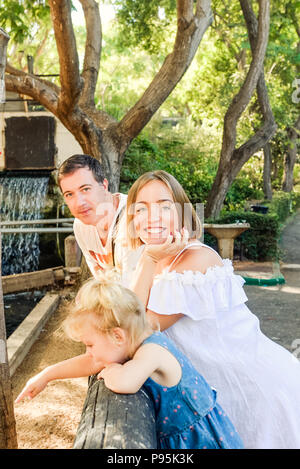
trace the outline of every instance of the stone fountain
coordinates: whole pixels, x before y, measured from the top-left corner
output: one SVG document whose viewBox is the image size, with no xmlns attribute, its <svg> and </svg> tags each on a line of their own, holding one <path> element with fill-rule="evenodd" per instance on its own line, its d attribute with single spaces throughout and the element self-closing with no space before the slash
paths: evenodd
<svg viewBox="0 0 300 469">
<path fill-rule="evenodd" d="M 219 254 L 224 259 L 228 258 L 232 260 L 234 251 L 234 241 L 236 237 L 246 230 L 250 228 L 250 223 L 235 223 L 233 224 L 204 224 L 205 230 L 217 238 Z"/>
</svg>

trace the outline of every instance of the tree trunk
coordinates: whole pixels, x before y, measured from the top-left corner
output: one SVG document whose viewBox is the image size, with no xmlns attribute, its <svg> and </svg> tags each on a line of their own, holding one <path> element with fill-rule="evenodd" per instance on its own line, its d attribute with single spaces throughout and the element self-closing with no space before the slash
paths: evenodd
<svg viewBox="0 0 300 469">
<path fill-rule="evenodd" d="M 264 152 L 264 159 L 263 180 L 263 188 L 265 197 L 268 201 L 272 199 L 272 194 L 271 175 L 272 159 L 271 150 L 269 142 L 264 146 L 263 150 Z"/>
<path fill-rule="evenodd" d="M 293 189 L 293 172 L 297 157 L 298 144 L 298 140 L 300 137 L 300 117 L 299 115 L 296 121 L 293 126 L 287 129 L 287 134 L 289 141 L 287 152 L 285 157 L 284 168 L 284 177 L 282 186 L 282 190 L 286 192 L 291 192 Z M 298 39 L 296 50 L 296 53 L 299 57 L 300 53 L 300 31 L 299 14 L 297 17 L 295 9 L 292 6 L 291 12 L 295 29 Z M 296 66 L 296 76 L 299 77 L 300 75 L 300 66 L 299 61 Z M 300 101 L 296 98 L 295 104 Z"/>
<path fill-rule="evenodd" d="M 221 157 L 218 168 L 216 176 L 209 194 L 207 202 L 205 206 L 205 218 L 217 218 L 221 210 L 228 191 L 236 175 L 230 163 L 226 164 L 226 162 L 221 161 Z M 237 172 L 238 174 L 239 168 Z"/>
<path fill-rule="evenodd" d="M 289 128 L 287 133 L 288 133 L 289 142 L 285 159 L 284 168 L 284 179 L 282 187 L 282 190 L 286 192 L 291 192 L 293 189 L 293 172 L 297 157 L 297 150 L 298 146 L 297 144 L 297 140 L 300 136 L 300 116 L 299 116 L 293 127 Z"/>
<path fill-rule="evenodd" d="M 79 62 L 71 16 L 71 0 L 49 0 L 49 4 L 60 64 L 60 87 L 38 77 L 16 69 L 8 65 L 6 69 L 6 86 L 8 90 L 31 96 L 57 117 L 74 136 L 84 151 L 98 159 L 103 165 L 112 193 L 118 189 L 123 156 L 131 142 L 141 131 L 180 81 L 192 61 L 204 34 L 212 21 L 211 8 L 211 0 L 177 0 L 177 33 L 172 52 L 167 56 L 161 68 L 138 101 L 126 114 L 119 123 L 103 111 L 95 108 L 94 95 L 100 67 L 101 49 L 101 24 L 98 3 L 94 0 L 80 0 L 84 13 L 87 33 L 83 71 L 79 73 Z"/>
<path fill-rule="evenodd" d="M 258 23 L 248 0 L 240 0 L 241 5 L 246 23 L 252 52 L 252 61 L 246 78 L 239 92 L 232 101 L 227 111 L 224 119 L 223 136 L 222 146 L 218 170 L 208 198 L 205 210 L 206 217 L 217 218 L 223 205 L 227 193 L 234 179 L 242 167 L 250 157 L 267 143 L 270 137 L 275 131 L 276 127 L 273 119 L 265 121 L 261 129 L 239 148 L 235 149 L 236 139 L 236 132 L 237 122 L 248 104 L 256 87 L 258 87 L 261 99 L 264 91 L 263 63 L 268 40 L 269 26 L 269 0 L 259 0 L 259 16 Z M 269 110 L 262 99 L 260 103 L 265 111 L 267 114 Z"/>
<path fill-rule="evenodd" d="M 4 310 L 3 297 L 2 282 L 0 276 L 0 449 L 16 449 L 17 445 L 16 424 L 14 414 L 13 400 L 12 393 L 10 376 L 6 343 L 6 332 Z M 0 273 L 1 271 L 1 233 L 0 235 Z"/>
</svg>

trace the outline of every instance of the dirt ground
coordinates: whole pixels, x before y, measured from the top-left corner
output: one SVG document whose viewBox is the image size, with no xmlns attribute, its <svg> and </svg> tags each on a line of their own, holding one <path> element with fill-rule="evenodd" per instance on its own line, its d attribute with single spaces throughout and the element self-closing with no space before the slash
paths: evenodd
<svg viewBox="0 0 300 469">
<path fill-rule="evenodd" d="M 27 399 L 15 405 L 15 414 L 18 444 L 18 449 L 71 449 L 80 419 L 87 389 L 87 378 L 72 379 L 49 382 L 49 386 L 31 401 Z M 18 395 L 29 378 L 37 373 L 47 366 L 84 352 L 82 344 L 74 342 L 67 338 L 61 328 L 61 324 L 65 316 L 64 308 L 58 308 L 44 328 L 38 340 L 32 347 L 29 353 L 23 362 L 18 368 L 12 378 L 12 384 L 14 399 Z"/>
</svg>

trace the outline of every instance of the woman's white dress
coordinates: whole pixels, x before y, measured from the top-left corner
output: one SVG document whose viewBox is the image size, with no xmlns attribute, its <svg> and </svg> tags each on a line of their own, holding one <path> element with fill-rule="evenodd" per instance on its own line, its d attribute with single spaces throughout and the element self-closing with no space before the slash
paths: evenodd
<svg viewBox="0 0 300 469">
<path fill-rule="evenodd" d="M 222 266 L 216 266 L 208 269 L 206 273 L 187 271 L 181 273 L 170 271 L 171 265 L 154 279 L 147 308 L 159 314 L 167 314 L 183 313 L 184 317 L 178 321 L 165 332 L 190 359 L 196 368 L 218 392 L 218 400 L 232 421 L 241 437 L 246 448 L 285 448 L 300 448 L 300 361 L 286 349 L 270 340 L 261 332 L 258 318 L 245 305 L 247 298 L 243 289 L 244 279 L 234 273 L 231 261 L 225 258 Z"/>
</svg>

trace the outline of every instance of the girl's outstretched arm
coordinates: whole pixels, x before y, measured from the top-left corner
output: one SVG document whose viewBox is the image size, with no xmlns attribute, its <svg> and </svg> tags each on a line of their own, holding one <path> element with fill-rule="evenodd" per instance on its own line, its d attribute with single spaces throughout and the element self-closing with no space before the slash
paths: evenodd
<svg viewBox="0 0 300 469">
<path fill-rule="evenodd" d="M 23 398 L 28 397 L 31 399 L 41 392 L 51 380 L 83 377 L 88 376 L 98 373 L 104 366 L 101 362 L 95 362 L 93 358 L 88 354 L 86 353 L 58 363 L 47 367 L 28 381 L 23 389 L 14 402 L 16 403 L 20 402 Z"/>
</svg>

